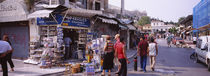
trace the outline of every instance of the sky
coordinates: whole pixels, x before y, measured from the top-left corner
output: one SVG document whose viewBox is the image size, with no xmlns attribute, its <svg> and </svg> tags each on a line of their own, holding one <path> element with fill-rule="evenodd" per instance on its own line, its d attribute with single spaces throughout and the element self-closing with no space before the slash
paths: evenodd
<svg viewBox="0 0 210 76">
<path fill-rule="evenodd" d="M 146 11 L 148 16 L 153 17 L 151 18 L 155 18 L 165 21 L 169 21 L 178 22 L 178 19 L 181 17 L 185 17 L 193 13 L 193 7 L 197 5 L 200 1 L 201 0 L 125 0 L 125 9 L 128 10 L 132 11 L 133 10 Z M 109 4 L 114 5 L 120 7 L 121 5 L 121 0 L 109 0 Z"/>
</svg>

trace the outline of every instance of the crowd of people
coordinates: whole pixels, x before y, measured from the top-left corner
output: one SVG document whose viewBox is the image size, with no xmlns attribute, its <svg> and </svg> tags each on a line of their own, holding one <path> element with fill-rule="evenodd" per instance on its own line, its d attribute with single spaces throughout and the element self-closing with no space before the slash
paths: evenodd
<svg viewBox="0 0 210 76">
<path fill-rule="evenodd" d="M 112 42 L 111 38 L 112 38 L 111 36 L 107 36 L 105 45 L 103 51 L 104 49 L 103 63 L 103 67 L 102 76 L 105 76 L 105 70 L 108 70 L 108 75 L 110 76 L 111 74 L 111 69 L 114 68 L 114 65 L 117 65 L 118 69 L 116 73 L 118 76 L 127 76 L 127 64 L 129 64 L 130 63 L 126 55 L 126 44 L 125 39 L 119 36 L 121 35 L 117 34 L 115 36 L 116 43 Z M 158 51 L 157 44 L 155 41 L 155 39 L 153 36 L 147 37 L 143 36 L 138 40 L 140 40 L 138 44 L 137 49 L 138 56 L 140 56 L 140 61 L 141 71 L 145 72 L 147 71 L 146 69 L 147 59 L 149 56 L 150 63 L 150 67 L 153 72 L 155 69 L 156 56 L 158 55 Z M 11 69 L 11 71 L 14 71 L 14 65 L 11 59 L 13 50 L 11 46 L 11 42 L 9 41 L 9 37 L 6 35 L 4 35 L 3 40 L 0 40 L 0 61 L 2 68 L 3 72 L 3 76 L 8 76 L 7 61 L 10 65 Z M 64 41 L 71 43 L 71 39 L 67 38 L 64 38 Z M 65 58 L 67 59 L 68 57 L 66 56 L 69 56 L 65 54 Z M 90 49 L 91 49 L 91 47 L 87 47 L 87 49 Z M 69 46 L 69 44 L 66 44 L 66 46 Z M 90 50 L 89 51 L 88 53 L 92 53 L 91 52 Z M 65 48 L 68 49 L 68 47 Z"/>
<path fill-rule="evenodd" d="M 114 44 L 110 39 L 112 38 L 109 36 L 107 36 L 106 43 L 104 47 L 105 57 L 104 55 L 103 68 L 102 76 L 105 76 L 105 70 L 108 70 L 108 76 L 111 76 L 111 70 L 114 66 L 114 64 L 117 64 L 118 68 L 118 71 L 114 74 L 117 74 L 119 76 L 127 76 L 127 64 L 129 64 L 130 63 L 126 55 L 126 51 L 125 47 L 126 42 L 125 42 L 123 37 L 122 39 L 118 33 L 115 37 L 116 42 Z M 152 36 L 145 38 L 145 36 L 141 36 L 143 37 L 140 37 L 140 40 L 137 47 L 138 47 L 137 52 L 140 57 L 141 71 L 146 72 L 147 57 L 149 57 L 150 63 L 150 67 L 153 72 L 155 69 L 156 57 L 158 54 L 158 49 L 156 41 L 155 43 L 155 38 Z"/>
</svg>

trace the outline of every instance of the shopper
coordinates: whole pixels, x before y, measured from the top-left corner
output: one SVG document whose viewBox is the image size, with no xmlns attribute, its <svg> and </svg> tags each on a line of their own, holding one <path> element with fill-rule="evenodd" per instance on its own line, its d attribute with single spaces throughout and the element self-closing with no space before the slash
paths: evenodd
<svg viewBox="0 0 210 76">
<path fill-rule="evenodd" d="M 167 39 L 168 48 L 169 47 L 171 47 L 172 36 L 169 36 Z"/>
<path fill-rule="evenodd" d="M 7 60 L 6 55 L 12 51 L 12 49 L 9 43 L 5 41 L 1 41 L 0 39 L 0 48 L 1 46 L 0 51 L 0 62 L 3 72 L 3 76 L 8 76 L 8 71 L 7 64 Z"/>
<path fill-rule="evenodd" d="M 103 64 L 103 70 L 102 75 L 105 76 L 105 70 L 108 70 L 109 74 L 108 72 L 108 76 L 111 76 L 111 70 L 113 67 L 114 62 L 113 64 L 114 54 L 114 45 L 111 41 L 111 37 L 109 36 L 108 35 L 106 43 L 104 47 L 104 52 L 105 52 Z"/>
<path fill-rule="evenodd" d="M 116 49 L 115 56 L 117 56 L 121 64 L 120 69 L 118 73 L 115 74 L 118 74 L 120 76 L 127 76 L 127 63 L 129 63 L 128 59 L 126 55 L 126 52 L 124 42 L 124 38 L 120 38 L 120 42 L 121 43 L 117 44 Z"/>
<path fill-rule="evenodd" d="M 155 39 L 151 39 L 151 42 L 149 44 L 149 49 L 150 63 L 150 67 L 152 70 L 153 72 L 155 68 L 156 58 L 157 54 L 158 56 L 158 52 L 157 43 L 153 40 Z"/>
<path fill-rule="evenodd" d="M 64 37 L 65 51 L 64 59 L 66 60 L 70 58 L 71 56 L 70 57 L 71 52 L 70 54 L 71 50 L 70 49 L 70 45 L 72 42 L 71 38 L 67 35 L 64 36 Z"/>
<path fill-rule="evenodd" d="M 116 47 L 118 43 L 119 45 L 120 41 L 120 34 L 116 34 L 115 37 L 116 43 L 114 45 L 115 53 L 116 51 Z M 121 65 L 118 58 L 116 57 L 115 56 L 114 61 L 115 65 L 118 66 L 118 69 L 116 73 L 118 73 L 120 69 L 120 65 Z"/>
<path fill-rule="evenodd" d="M 140 56 L 141 72 L 143 70 L 145 73 L 146 71 L 147 58 L 148 52 L 148 47 L 149 47 L 148 43 L 145 39 L 145 37 L 141 37 L 140 40 L 139 44 L 138 45 L 138 51 L 137 49 L 138 56 Z"/>
<path fill-rule="evenodd" d="M 12 59 L 13 48 L 12 51 L 6 55 L 7 61 L 9 64 L 11 68 L 11 71 L 14 71 L 14 65 Z M 11 47 L 11 41 L 10 43 L 8 35 L 4 35 L 3 38 L 3 40 L 9 43 Z"/>
</svg>

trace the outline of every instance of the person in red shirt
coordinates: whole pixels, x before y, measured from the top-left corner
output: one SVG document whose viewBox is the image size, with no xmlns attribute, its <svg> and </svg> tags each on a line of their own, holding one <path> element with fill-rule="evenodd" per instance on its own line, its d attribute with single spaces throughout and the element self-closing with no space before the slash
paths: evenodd
<svg viewBox="0 0 210 76">
<path fill-rule="evenodd" d="M 120 76 L 127 76 L 127 63 L 129 63 L 128 58 L 127 58 L 125 49 L 124 38 L 120 38 L 120 43 L 117 44 L 115 49 L 116 49 L 115 55 L 119 60 L 121 64 L 120 69 L 118 73 L 115 74 L 118 74 Z"/>
<path fill-rule="evenodd" d="M 138 51 L 138 56 L 140 56 L 140 60 L 141 68 L 145 73 L 146 71 L 146 65 L 147 61 L 148 49 L 149 46 L 147 40 L 146 42 L 145 37 L 141 37 L 140 40 L 140 42 L 138 44 L 138 48 L 137 53 Z"/>
</svg>

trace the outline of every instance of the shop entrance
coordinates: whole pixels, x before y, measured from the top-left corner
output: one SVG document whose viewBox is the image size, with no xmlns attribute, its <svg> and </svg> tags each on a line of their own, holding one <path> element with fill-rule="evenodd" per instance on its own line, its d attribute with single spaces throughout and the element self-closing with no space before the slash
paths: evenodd
<svg viewBox="0 0 210 76">
<path fill-rule="evenodd" d="M 70 44 L 70 50 L 69 50 L 69 58 L 75 58 L 75 54 L 74 54 L 77 50 L 78 47 L 77 45 L 78 45 L 78 40 L 79 40 L 78 38 L 79 38 L 79 33 L 78 33 L 78 30 L 75 29 L 68 29 L 68 28 L 63 29 L 63 33 L 64 33 L 64 39 L 65 37 L 69 37 L 72 40 L 72 43 Z M 64 40 L 64 41 L 66 41 Z M 65 43 L 65 42 L 64 43 Z"/>
</svg>

